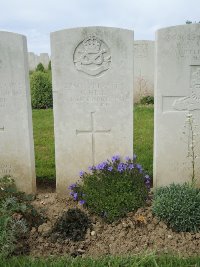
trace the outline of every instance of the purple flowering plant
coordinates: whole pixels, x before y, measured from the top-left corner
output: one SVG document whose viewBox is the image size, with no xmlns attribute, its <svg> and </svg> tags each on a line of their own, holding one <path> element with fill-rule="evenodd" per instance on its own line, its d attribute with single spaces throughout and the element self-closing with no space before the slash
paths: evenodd
<svg viewBox="0 0 200 267">
<path fill-rule="evenodd" d="M 150 188 L 150 177 L 144 170 L 141 165 L 136 162 L 136 156 L 131 157 L 126 157 L 124 163 L 121 159 L 119 155 L 114 155 L 111 159 L 102 162 L 95 166 L 90 166 L 87 172 L 80 171 L 80 175 L 81 181 L 71 185 L 68 187 L 71 191 L 70 195 L 74 198 L 73 199 L 86 207 L 91 211 L 103 217 L 109 222 L 111 222 L 124 216 L 127 212 L 135 210 L 144 205 L 148 196 L 148 192 Z"/>
</svg>

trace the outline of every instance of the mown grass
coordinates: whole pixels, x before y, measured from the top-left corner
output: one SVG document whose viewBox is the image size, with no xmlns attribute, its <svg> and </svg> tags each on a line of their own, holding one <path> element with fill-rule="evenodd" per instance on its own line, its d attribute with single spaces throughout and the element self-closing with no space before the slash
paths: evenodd
<svg viewBox="0 0 200 267">
<path fill-rule="evenodd" d="M 55 171 L 55 160 L 54 141 L 53 118 L 53 113 L 52 109 L 48 109 L 44 110 L 33 110 L 33 124 L 34 134 L 35 152 L 36 172 L 37 178 L 48 179 L 55 179 L 56 176 Z M 152 176 L 153 172 L 153 106 L 142 106 L 136 105 L 134 111 L 134 152 L 138 158 L 138 162 L 146 169 L 148 173 Z"/>
<path fill-rule="evenodd" d="M 189 267 L 200 267 L 200 257 L 182 258 L 178 256 L 157 256 L 153 253 L 150 254 L 134 256 L 118 257 L 109 256 L 96 259 L 88 258 L 83 258 L 79 257 L 75 258 L 69 257 L 71 258 L 62 257 L 42 259 L 28 257 L 16 258 L 12 258 L 5 260 L 1 259 L 0 266 L 7 267 L 21 267 L 25 266 L 30 267 L 48 267 L 46 266 L 55 267 L 130 267 Z"/>
<path fill-rule="evenodd" d="M 140 105 L 136 105 L 134 109 L 134 153 L 137 155 L 138 161 L 141 164 L 151 177 L 153 177 L 153 140 L 154 118 L 154 109 L 153 105 L 145 105 L 147 106 Z"/>
<path fill-rule="evenodd" d="M 54 140 L 53 117 L 53 110 L 51 109 L 47 109 L 43 110 L 33 110 L 32 117 L 33 115 L 33 130 L 34 138 L 35 154 L 36 174 L 37 178 L 40 178 L 55 179 L 56 176 L 55 171 L 55 157 Z"/>
</svg>

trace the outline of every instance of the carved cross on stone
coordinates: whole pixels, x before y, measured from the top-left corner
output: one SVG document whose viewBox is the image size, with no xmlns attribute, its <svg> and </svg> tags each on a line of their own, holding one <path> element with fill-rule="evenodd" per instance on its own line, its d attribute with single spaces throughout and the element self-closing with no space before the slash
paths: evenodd
<svg viewBox="0 0 200 267">
<path fill-rule="evenodd" d="M 0 126 L 0 131 L 4 131 L 4 126 Z"/>
<path fill-rule="evenodd" d="M 95 134 L 103 134 L 110 133 L 111 129 L 105 130 L 96 130 L 94 126 L 94 113 L 96 112 L 91 112 L 91 128 L 88 130 L 76 130 L 76 134 L 78 135 L 79 134 L 91 134 L 92 140 L 92 164 L 95 165 L 95 152 L 96 154 L 95 147 Z"/>
</svg>

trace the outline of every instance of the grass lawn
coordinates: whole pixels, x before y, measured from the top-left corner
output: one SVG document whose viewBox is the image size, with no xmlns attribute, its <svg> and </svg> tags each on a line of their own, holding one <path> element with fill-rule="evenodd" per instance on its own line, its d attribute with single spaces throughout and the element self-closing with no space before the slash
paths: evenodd
<svg viewBox="0 0 200 267">
<path fill-rule="evenodd" d="M 44 110 L 33 110 L 33 124 L 34 134 L 35 150 L 36 172 L 37 178 L 47 179 L 55 179 L 55 157 L 54 142 L 53 119 L 53 113 L 52 109 L 48 109 Z M 138 158 L 138 162 L 146 169 L 148 173 L 152 176 L 153 172 L 153 106 L 135 106 L 134 115 L 134 152 Z"/>
<path fill-rule="evenodd" d="M 134 115 L 134 152 L 137 156 L 138 162 L 141 164 L 151 177 L 153 177 L 153 139 L 154 117 L 154 109 L 153 105 L 145 106 L 137 105 L 139 106 L 135 106 Z"/>
<path fill-rule="evenodd" d="M 55 156 L 54 141 L 53 118 L 53 110 L 51 109 L 48 109 L 44 110 L 33 110 L 33 130 L 34 136 L 35 156 L 36 172 L 37 178 L 42 178 L 55 179 Z"/>
<path fill-rule="evenodd" d="M 137 256 L 111 257 L 113 256 L 102 257 L 98 259 L 86 258 L 76 257 L 78 258 L 67 258 L 61 257 L 45 259 L 37 259 L 39 258 L 34 259 L 29 257 L 17 258 L 12 258 L 7 260 L 3 260 L 0 262 L 0 266 L 5 267 L 21 267 L 25 266 L 30 267 L 45 267 L 49 266 L 56 267 L 200 267 L 200 258 L 198 257 L 187 258 L 185 259 L 179 257 L 171 256 L 157 256 L 152 253 L 150 254 Z"/>
</svg>

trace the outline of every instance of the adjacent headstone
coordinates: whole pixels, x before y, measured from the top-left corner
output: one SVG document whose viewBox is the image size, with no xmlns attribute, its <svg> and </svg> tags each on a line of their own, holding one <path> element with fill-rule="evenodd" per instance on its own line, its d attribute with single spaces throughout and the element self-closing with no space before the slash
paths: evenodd
<svg viewBox="0 0 200 267">
<path fill-rule="evenodd" d="M 77 180 L 78 176 L 80 170 L 87 171 L 88 166 L 91 166 L 109 158 L 115 154 L 120 154 L 121 156 L 132 155 L 133 151 L 133 105 L 132 101 L 133 97 L 133 32 L 128 30 L 102 27 L 89 27 L 87 28 L 78 28 L 59 31 L 51 34 L 51 44 L 52 50 L 51 54 L 52 64 L 53 86 L 55 138 L 56 166 L 57 192 L 61 194 L 65 192 L 68 185 Z"/>
<path fill-rule="evenodd" d="M 29 69 L 30 71 L 34 71 L 36 69 L 38 62 L 38 56 L 36 55 L 32 52 L 28 52 L 28 59 Z"/>
<path fill-rule="evenodd" d="M 154 41 L 134 41 L 134 103 L 139 102 L 142 97 L 149 96 L 153 96 L 154 94 Z"/>
<path fill-rule="evenodd" d="M 48 53 L 40 53 L 39 59 L 38 60 L 40 64 L 41 62 L 46 70 L 48 68 L 48 66 L 50 59 Z"/>
<path fill-rule="evenodd" d="M 40 53 L 40 55 L 39 56 L 32 52 L 28 52 L 28 56 L 29 68 L 30 71 L 34 71 L 39 63 L 42 63 L 45 69 L 49 68 L 48 67 L 48 66 L 50 59 L 48 53 Z"/>
<path fill-rule="evenodd" d="M 34 153 L 31 106 L 29 82 L 28 77 L 28 63 L 26 39 L 24 36 L 17 34 L 6 32 L 0 32 L 0 152 L 0 177 L 7 175 L 11 176 L 15 179 L 17 188 L 28 193 L 35 193 L 35 170 Z"/>
<path fill-rule="evenodd" d="M 155 127 L 154 150 L 154 186 L 160 186 L 167 185 L 173 182 L 178 183 L 182 183 L 186 181 L 191 181 L 193 171 L 192 160 L 195 159 L 194 169 L 195 171 L 195 177 L 200 185 L 200 135 L 199 136 L 200 128 L 200 24 L 190 24 L 162 29 L 157 32 L 156 57 L 156 71 L 155 100 Z M 192 123 L 193 131 L 190 125 L 191 118 L 196 121 Z"/>
</svg>

